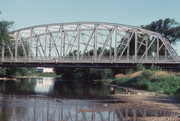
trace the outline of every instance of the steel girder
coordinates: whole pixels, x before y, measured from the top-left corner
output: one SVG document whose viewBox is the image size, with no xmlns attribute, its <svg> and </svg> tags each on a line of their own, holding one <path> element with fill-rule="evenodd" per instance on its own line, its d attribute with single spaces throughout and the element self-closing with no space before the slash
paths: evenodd
<svg viewBox="0 0 180 121">
<path fill-rule="evenodd" d="M 76 22 L 72 23 L 49 24 L 34 26 L 16 30 L 11 33 L 13 39 L 11 45 L 4 45 L 1 51 L 1 62 L 23 62 L 27 63 L 36 62 L 54 62 L 58 63 L 65 62 L 75 63 L 79 62 L 84 63 L 100 63 L 98 62 L 107 63 L 151 63 L 174 62 L 179 62 L 179 58 L 177 54 L 170 44 L 168 40 L 158 33 L 150 31 L 137 27 L 119 24 L 96 22 Z"/>
</svg>

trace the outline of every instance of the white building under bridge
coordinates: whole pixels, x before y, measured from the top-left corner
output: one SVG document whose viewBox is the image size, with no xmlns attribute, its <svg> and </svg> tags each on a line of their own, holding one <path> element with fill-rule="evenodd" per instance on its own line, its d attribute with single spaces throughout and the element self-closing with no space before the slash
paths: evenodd
<svg viewBox="0 0 180 121">
<path fill-rule="evenodd" d="M 53 71 L 54 73 L 53 68 L 41 67 L 37 67 L 36 70 L 37 72 L 48 73 L 53 73 Z"/>
</svg>

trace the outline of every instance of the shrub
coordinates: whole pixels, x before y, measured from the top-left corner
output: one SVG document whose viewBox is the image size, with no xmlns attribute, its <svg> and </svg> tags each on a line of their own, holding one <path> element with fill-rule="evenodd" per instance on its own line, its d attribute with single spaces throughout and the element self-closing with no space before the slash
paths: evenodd
<svg viewBox="0 0 180 121">
<path fill-rule="evenodd" d="M 180 87 L 179 90 L 178 88 L 174 94 L 175 95 L 180 97 Z"/>
<path fill-rule="evenodd" d="M 153 74 L 154 73 L 150 70 L 144 70 L 141 74 L 142 78 L 149 79 Z"/>
<path fill-rule="evenodd" d="M 152 65 L 150 68 L 150 70 L 155 71 L 162 71 L 162 69 L 158 66 Z"/>
<path fill-rule="evenodd" d="M 132 74 L 123 75 L 119 75 L 117 79 L 115 81 L 118 85 L 140 89 L 162 93 L 171 95 L 175 94 L 176 95 L 180 95 L 180 77 L 172 73 L 170 75 L 168 72 L 158 71 L 146 70 L 148 69 L 144 70 L 141 73 L 137 74 L 134 75 L 134 73 Z M 133 75 L 135 76 L 132 76 Z"/>
<path fill-rule="evenodd" d="M 145 70 L 145 66 L 141 63 L 140 63 L 138 64 L 137 65 L 137 71 L 144 71 Z"/>
</svg>

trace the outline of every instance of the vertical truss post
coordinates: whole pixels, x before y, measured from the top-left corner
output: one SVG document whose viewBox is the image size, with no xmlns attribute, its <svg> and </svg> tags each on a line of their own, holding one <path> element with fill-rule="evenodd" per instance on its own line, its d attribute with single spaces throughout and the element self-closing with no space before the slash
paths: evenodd
<svg viewBox="0 0 180 121">
<path fill-rule="evenodd" d="M 145 60 L 148 60 L 148 50 L 147 52 L 148 44 L 148 40 L 146 40 L 145 43 Z"/>
<path fill-rule="evenodd" d="M 159 37 L 157 40 L 157 60 L 159 60 Z"/>
<path fill-rule="evenodd" d="M 32 44 L 32 35 L 33 37 L 32 32 L 32 28 L 30 31 L 30 37 L 29 41 L 28 45 L 29 43 L 28 48 L 28 58 L 30 62 L 31 60 L 32 51 L 31 53 Z"/>
<path fill-rule="evenodd" d="M 117 62 L 117 31 L 118 31 L 116 26 L 115 33 L 115 42 L 114 55 L 114 62 Z"/>
<path fill-rule="evenodd" d="M 129 44 L 128 42 L 127 49 L 127 60 L 129 60 L 130 48 Z"/>
<path fill-rule="evenodd" d="M 17 61 L 18 49 L 18 39 L 20 39 L 19 36 L 19 31 L 16 36 L 15 43 L 15 61 Z"/>
<path fill-rule="evenodd" d="M 49 35 L 49 42 L 50 40 L 49 45 L 49 59 L 51 59 L 51 55 L 52 47 L 52 37 L 51 39 Z"/>
<path fill-rule="evenodd" d="M 97 61 L 97 33 L 98 29 L 95 29 L 94 36 L 94 53 L 93 51 L 94 55 L 93 53 L 94 57 L 94 61 Z M 98 27 L 97 25 L 96 27 Z"/>
<path fill-rule="evenodd" d="M 2 48 L 1 52 L 2 50 L 1 55 L 1 59 L 3 63 L 4 59 L 5 47 L 4 48 L 5 44 L 4 46 L 4 40 L 2 38 Z"/>
<path fill-rule="evenodd" d="M 60 48 L 60 60 L 62 60 L 62 56 L 63 48 L 63 41 L 64 37 L 63 39 L 64 32 L 63 34 L 63 27 L 61 25 L 61 30 L 60 31 L 61 35 L 60 42 L 61 40 L 60 45 L 61 43 Z"/>
<path fill-rule="evenodd" d="M 110 38 L 110 55 L 109 53 L 110 58 L 110 62 L 112 62 L 112 35 Z"/>
<path fill-rule="evenodd" d="M 65 57 L 65 42 L 66 36 L 66 32 L 63 32 L 63 43 L 62 41 L 63 48 L 62 46 L 63 54 L 63 60 Z"/>
<path fill-rule="evenodd" d="M 165 46 L 164 45 L 165 49 L 165 61 L 167 61 L 167 50 Z"/>
<path fill-rule="evenodd" d="M 138 50 L 137 52 L 138 41 L 138 37 L 137 33 L 138 35 L 137 30 L 135 30 L 135 50 L 134 50 L 135 52 L 134 56 L 134 60 L 137 61 L 137 56 Z"/>
<path fill-rule="evenodd" d="M 38 58 L 38 44 L 37 37 L 35 35 L 36 39 L 35 38 L 36 42 L 36 61 Z"/>
<path fill-rule="evenodd" d="M 79 61 L 80 49 L 80 25 L 78 25 L 77 29 L 78 27 L 78 32 L 77 35 L 78 33 L 77 42 L 77 61 Z"/>
<path fill-rule="evenodd" d="M 46 26 L 45 31 L 45 44 L 44 42 L 45 46 L 44 44 L 45 48 L 45 52 L 44 53 L 46 59 L 47 54 L 46 56 L 47 50 L 47 42 L 48 30 L 48 26 Z"/>
</svg>

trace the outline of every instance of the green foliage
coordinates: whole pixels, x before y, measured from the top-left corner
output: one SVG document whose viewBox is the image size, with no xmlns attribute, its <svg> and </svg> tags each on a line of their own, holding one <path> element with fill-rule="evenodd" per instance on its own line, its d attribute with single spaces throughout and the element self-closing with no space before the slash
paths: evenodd
<svg viewBox="0 0 180 121">
<path fill-rule="evenodd" d="M 150 70 L 155 71 L 161 71 L 162 69 L 158 66 L 154 66 L 153 64 L 150 68 Z"/>
<path fill-rule="evenodd" d="M 2 76 L 6 74 L 6 68 L 0 67 L 0 76 Z"/>
<path fill-rule="evenodd" d="M 12 22 L 4 21 L 0 21 L 0 47 L 4 46 L 2 45 L 2 41 L 6 44 L 10 43 L 11 36 L 10 38 L 9 34 L 9 31 L 8 31 L 10 27 L 11 27 L 13 23 Z"/>
<path fill-rule="evenodd" d="M 101 78 L 106 79 L 112 78 L 113 77 L 113 73 L 111 69 L 103 69 L 101 72 Z"/>
<path fill-rule="evenodd" d="M 11 38 L 10 34 L 9 29 L 13 24 L 13 22 L 5 21 L 4 20 L 0 20 L 0 50 L 1 50 L 2 47 L 11 43 L 12 36 Z M 20 67 L 13 67 L 9 68 L 11 67 L 4 68 L 0 67 L 0 76 L 9 76 L 7 77 L 21 76 L 28 75 L 29 71 L 30 68 Z M 18 52 L 19 56 L 24 56 L 23 51 L 23 49 L 22 48 L 18 48 Z M 6 52 L 6 48 L 5 51 L 5 56 L 7 56 L 10 54 Z M 25 49 L 28 49 L 28 47 L 29 46 L 25 45 Z M 0 51 L 0 55 L 2 54 L 1 51 Z M 5 44 L 2 44 L 3 43 Z"/>
<path fill-rule="evenodd" d="M 142 72 L 140 76 L 143 78 L 148 79 L 152 77 L 150 76 L 152 76 L 154 72 L 151 70 L 146 70 L 142 71 Z"/>
<path fill-rule="evenodd" d="M 73 68 L 69 69 L 71 68 L 56 68 L 54 69 L 56 74 L 58 75 L 62 75 L 60 76 L 64 79 L 69 79 L 73 80 L 71 79 L 86 80 L 102 79 L 106 79 L 113 78 L 113 73 L 111 69 L 100 69 L 90 68 L 92 69 L 84 68 L 77 68 L 71 69 Z"/>
<path fill-rule="evenodd" d="M 145 66 L 141 63 L 140 63 L 138 64 L 137 65 L 137 71 L 141 71 L 145 70 Z"/>
<path fill-rule="evenodd" d="M 141 26 L 142 28 L 146 29 L 160 33 L 170 40 L 170 42 L 177 42 L 175 41 L 180 40 L 180 24 L 173 19 L 167 18 L 165 19 L 160 19 L 156 21 L 151 22 L 149 25 Z"/>
<path fill-rule="evenodd" d="M 36 76 L 49 77 L 56 77 L 58 76 L 54 73 L 50 73 L 46 72 L 47 73 L 37 72 L 31 72 L 30 76 Z"/>
<path fill-rule="evenodd" d="M 5 67 L 7 68 L 0 67 L 0 76 L 3 77 L 15 77 L 24 76 L 28 75 L 34 71 L 34 68 L 19 67 Z"/>
<path fill-rule="evenodd" d="M 178 88 L 174 94 L 175 94 L 175 95 L 180 97 L 180 88 L 179 89 Z"/>
<path fill-rule="evenodd" d="M 1 47 L 5 45 L 2 45 L 2 41 L 3 42 L 6 44 L 10 43 L 11 36 L 10 38 L 9 33 L 9 28 L 12 26 L 13 22 L 6 21 L 2 20 L 0 20 L 0 49 L 3 48 Z M 1 11 L 0 13 L 1 15 Z"/>
<path fill-rule="evenodd" d="M 89 74 L 89 69 L 85 68 L 86 69 L 80 68 L 79 69 L 75 69 L 73 73 L 73 77 L 76 79 L 89 79 L 87 78 Z"/>
<path fill-rule="evenodd" d="M 69 79 L 67 80 L 73 79 L 74 75 L 74 70 L 76 69 L 72 68 L 54 68 L 54 72 L 58 75 L 62 75 L 60 76 L 64 79 Z"/>
<path fill-rule="evenodd" d="M 170 95 L 175 95 L 180 96 L 180 77 L 175 75 L 166 75 L 168 76 L 162 75 L 155 75 L 155 72 L 160 70 L 159 69 L 159 68 L 154 66 L 150 69 L 146 69 L 142 71 L 140 75 L 133 77 L 124 77 L 116 79 L 115 78 L 115 83 L 116 83 L 121 86 L 132 87 L 138 89 L 140 89 L 162 93 Z"/>
<path fill-rule="evenodd" d="M 120 77 L 122 78 L 115 79 L 115 82 L 118 84 L 122 84 L 122 86 L 125 86 L 127 84 L 125 84 L 128 80 L 132 80 L 131 79 L 130 77 Z M 127 85 L 127 86 L 128 86 L 129 85 Z"/>
<path fill-rule="evenodd" d="M 12 67 L 10 68 L 6 68 L 6 75 L 10 76 L 11 77 L 20 76 L 24 76 L 29 74 L 29 68 L 23 67 Z"/>
</svg>

